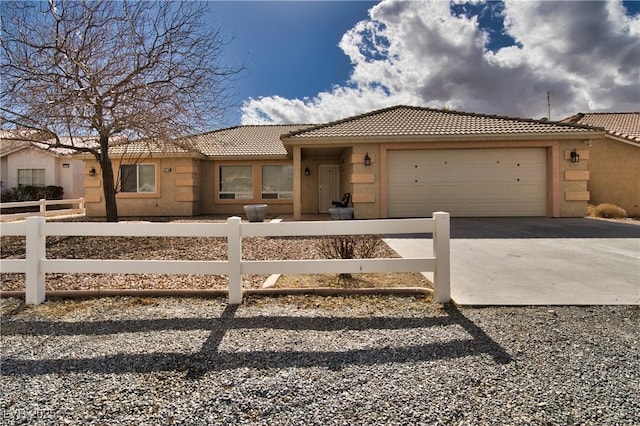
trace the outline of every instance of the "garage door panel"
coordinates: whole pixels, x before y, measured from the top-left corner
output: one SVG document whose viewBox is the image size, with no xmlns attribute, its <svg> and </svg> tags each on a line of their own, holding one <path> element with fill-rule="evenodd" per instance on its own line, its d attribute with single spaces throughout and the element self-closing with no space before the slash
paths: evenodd
<svg viewBox="0 0 640 426">
<path fill-rule="evenodd" d="M 390 151 L 388 155 L 388 216 L 396 217 L 424 216 L 434 211 L 448 211 L 454 216 L 546 216 L 546 150 L 542 148 L 513 149 L 420 150 Z"/>
</svg>

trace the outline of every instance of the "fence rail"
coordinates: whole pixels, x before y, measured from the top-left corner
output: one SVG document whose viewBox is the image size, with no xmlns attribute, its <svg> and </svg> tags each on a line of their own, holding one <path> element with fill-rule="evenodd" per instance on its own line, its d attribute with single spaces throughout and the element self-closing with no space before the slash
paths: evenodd
<svg viewBox="0 0 640 426">
<path fill-rule="evenodd" d="M 20 220 L 28 217 L 39 216 L 46 217 L 62 215 L 84 215 L 86 214 L 84 198 L 80 198 L 76 199 L 52 200 L 41 199 L 37 201 L 16 202 L 0 203 L 0 210 L 15 208 L 32 207 L 39 206 L 39 211 L 29 212 L 25 212 L 9 214 L 0 214 L 0 221 Z M 47 206 L 54 206 L 57 205 L 77 205 L 77 208 L 51 210 L 47 210 Z"/>
<path fill-rule="evenodd" d="M 0 259 L 0 270 L 4 273 L 25 273 L 26 304 L 41 304 L 45 299 L 45 273 L 199 274 L 228 275 L 228 303 L 237 304 L 242 303 L 242 274 L 283 274 L 401 272 L 434 272 L 434 298 L 439 303 L 450 302 L 450 221 L 448 213 L 436 212 L 431 219 L 362 220 L 315 222 L 243 223 L 239 217 L 229 217 L 225 223 L 68 223 L 46 222 L 44 217 L 31 217 L 20 223 L 0 223 L 0 234 L 8 236 L 26 236 L 26 255 L 24 259 Z M 242 260 L 242 238 L 248 237 L 320 236 L 376 234 L 404 234 L 409 233 L 433 233 L 433 257 L 360 259 L 268 260 Z M 228 250 L 227 260 L 207 261 L 171 260 L 46 259 L 46 236 L 207 237 L 226 237 Z"/>
</svg>

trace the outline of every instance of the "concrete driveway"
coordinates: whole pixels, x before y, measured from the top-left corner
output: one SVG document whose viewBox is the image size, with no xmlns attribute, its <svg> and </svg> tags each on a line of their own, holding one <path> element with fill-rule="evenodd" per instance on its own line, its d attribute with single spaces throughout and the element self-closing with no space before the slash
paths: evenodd
<svg viewBox="0 0 640 426">
<path fill-rule="evenodd" d="M 618 223 L 589 219 L 513 218 L 451 218 L 451 292 L 453 301 L 462 305 L 615 305 L 640 304 L 640 225 Z M 431 236 L 427 234 L 389 236 L 384 240 L 403 257 L 432 256 Z M 434 278 L 432 273 L 424 273 L 430 279 Z"/>
</svg>

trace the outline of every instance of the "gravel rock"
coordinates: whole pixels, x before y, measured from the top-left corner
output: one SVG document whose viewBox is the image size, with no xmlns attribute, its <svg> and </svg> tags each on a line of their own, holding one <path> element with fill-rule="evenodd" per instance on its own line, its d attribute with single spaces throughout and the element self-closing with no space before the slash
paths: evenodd
<svg viewBox="0 0 640 426">
<path fill-rule="evenodd" d="M 26 307 L 20 299 L 3 299 L 1 328 L 2 388 L 0 399 L 4 424 L 160 425 L 165 424 L 349 425 L 353 424 L 532 425 L 544 424 L 635 425 L 640 417 L 640 310 L 637 306 L 603 307 L 537 307 L 477 308 L 432 304 L 421 298 L 383 297 L 292 297 L 248 298 L 242 306 L 228 306 L 223 299 L 111 298 L 69 301 L 48 301 L 36 307 Z"/>
</svg>

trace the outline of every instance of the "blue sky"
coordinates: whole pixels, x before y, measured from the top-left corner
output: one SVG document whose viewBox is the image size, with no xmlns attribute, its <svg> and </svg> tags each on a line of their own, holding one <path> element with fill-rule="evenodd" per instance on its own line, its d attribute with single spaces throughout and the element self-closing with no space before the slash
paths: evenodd
<svg viewBox="0 0 640 426">
<path fill-rule="evenodd" d="M 332 1 L 288 1 L 284 2 L 260 1 L 216 2 L 212 6 L 214 16 L 223 26 L 226 33 L 233 37 L 229 50 L 235 62 L 246 61 L 248 69 L 238 86 L 240 98 L 279 95 L 285 97 L 315 96 L 320 91 L 331 89 L 333 84 L 343 83 L 348 80 L 351 69 L 349 58 L 337 47 L 343 34 L 357 22 L 368 17 L 368 9 L 377 2 L 353 1 L 346 2 Z"/>
<path fill-rule="evenodd" d="M 397 104 L 443 107 L 474 112 L 539 118 L 547 115 L 547 92 L 551 93 L 553 119 L 560 119 L 578 112 L 640 110 L 640 1 L 563 1 L 412 1 L 385 0 L 378 2 L 352 1 L 269 1 L 211 2 L 212 23 L 222 26 L 227 35 L 234 38 L 226 49 L 230 63 L 246 62 L 247 68 L 236 83 L 238 106 L 228 119 L 231 124 L 298 122 L 323 122 Z"/>
</svg>

